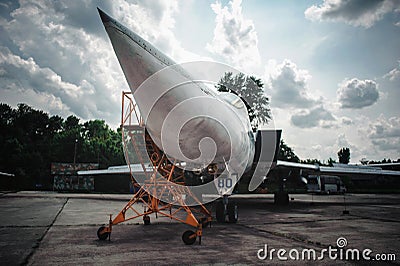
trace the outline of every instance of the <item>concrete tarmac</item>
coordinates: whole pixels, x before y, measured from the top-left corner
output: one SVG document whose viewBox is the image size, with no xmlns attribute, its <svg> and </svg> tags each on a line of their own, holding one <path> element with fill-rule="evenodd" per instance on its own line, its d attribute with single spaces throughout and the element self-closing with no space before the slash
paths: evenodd
<svg viewBox="0 0 400 266">
<path fill-rule="evenodd" d="M 91 194 L 73 194 L 46 192 L 20 192 L 16 193 L 0 193 L 0 265 L 130 265 L 143 264 L 147 265 L 162 264 L 186 265 L 197 264 L 203 265 L 216 264 L 315 264 L 320 263 L 333 265 L 364 264 L 376 263 L 379 258 L 379 264 L 400 264 L 400 195 L 352 194 L 344 195 L 291 195 L 290 205 L 284 207 L 274 206 L 272 195 L 258 195 L 248 198 L 241 196 L 235 197 L 239 207 L 239 220 L 237 224 L 221 224 L 214 222 L 210 228 L 204 229 L 201 246 L 197 242 L 190 246 L 184 244 L 181 239 L 182 233 L 191 227 L 166 218 L 151 217 L 152 223 L 146 226 L 141 219 L 134 220 L 114 226 L 110 241 L 99 241 L 96 235 L 97 229 L 108 222 L 109 214 L 116 215 L 130 199 L 130 195 Z M 350 214 L 342 214 L 345 209 Z"/>
</svg>

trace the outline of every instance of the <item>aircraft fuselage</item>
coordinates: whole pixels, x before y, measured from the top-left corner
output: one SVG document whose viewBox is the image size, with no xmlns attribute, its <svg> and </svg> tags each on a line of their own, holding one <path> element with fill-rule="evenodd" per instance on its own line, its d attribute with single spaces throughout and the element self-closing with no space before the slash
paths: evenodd
<svg viewBox="0 0 400 266">
<path fill-rule="evenodd" d="M 110 17 L 103 12 L 99 10 L 100 15 L 135 100 L 144 119 L 146 128 L 156 145 L 170 157 L 198 166 L 206 166 L 212 163 L 221 166 L 229 164 L 229 170 L 234 172 L 240 169 L 247 169 L 252 165 L 254 154 L 254 140 L 246 107 L 240 98 L 235 95 L 225 93 L 219 94 L 205 85 L 192 80 L 188 72 L 151 44 Z"/>
</svg>

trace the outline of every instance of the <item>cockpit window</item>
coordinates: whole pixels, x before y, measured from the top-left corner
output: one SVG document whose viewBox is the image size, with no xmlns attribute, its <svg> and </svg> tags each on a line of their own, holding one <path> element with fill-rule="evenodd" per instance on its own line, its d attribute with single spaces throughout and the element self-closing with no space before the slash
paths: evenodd
<svg viewBox="0 0 400 266">
<path fill-rule="evenodd" d="M 230 93 L 221 93 L 221 97 L 227 102 L 234 106 L 235 108 L 240 109 L 244 108 L 245 106 L 243 102 L 237 95 Z"/>
</svg>

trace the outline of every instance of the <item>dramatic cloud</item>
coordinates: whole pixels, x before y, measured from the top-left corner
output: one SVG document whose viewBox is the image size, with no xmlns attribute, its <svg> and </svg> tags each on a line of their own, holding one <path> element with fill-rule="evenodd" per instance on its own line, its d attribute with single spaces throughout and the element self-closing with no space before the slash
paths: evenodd
<svg viewBox="0 0 400 266">
<path fill-rule="evenodd" d="M 378 147 L 379 150 L 386 151 L 395 150 L 398 152 L 400 152 L 400 138 L 396 138 L 398 139 L 389 139 L 391 140 L 385 139 L 374 139 L 372 140 L 372 144 L 377 147 Z"/>
<path fill-rule="evenodd" d="M 129 2 L 129 1 L 120 0 L 113 2 L 113 14 L 119 21 L 133 30 L 145 39 L 149 41 L 173 59 L 178 63 L 202 59 L 201 57 L 184 49 L 181 44 L 177 39 L 173 32 L 175 25 L 175 18 L 174 18 L 179 11 L 177 0 L 170 1 L 158 0 L 147 1 L 147 0 Z"/>
<path fill-rule="evenodd" d="M 254 25 L 252 21 L 243 17 L 241 4 L 241 0 L 234 0 L 229 2 L 228 6 L 222 7 L 221 3 L 217 2 L 211 6 L 216 15 L 216 25 L 214 31 L 214 36 L 212 42 L 207 44 L 207 49 L 211 52 L 219 55 L 235 66 L 247 70 L 252 69 L 260 64 L 260 58 L 259 51 L 257 46 L 258 40 Z"/>
<path fill-rule="evenodd" d="M 7 104 L 13 106 L 17 106 L 18 103 L 29 103 L 29 105 L 40 108 L 40 109 L 53 114 L 61 115 L 62 117 L 66 117 L 71 114 L 71 110 L 61 100 L 61 99 L 49 93 L 45 92 L 34 91 L 34 90 L 29 88 L 19 89 L 21 88 L 20 84 L 9 83 L 7 88 L 1 91 L 1 95 L 3 99 L 7 99 Z"/>
<path fill-rule="evenodd" d="M 399 65 L 383 76 L 384 78 L 388 78 L 391 81 L 393 81 L 397 79 L 400 79 L 400 59 L 398 62 Z"/>
<path fill-rule="evenodd" d="M 387 120 L 382 114 L 376 121 L 372 122 L 369 124 L 368 133 L 368 137 L 372 139 L 376 139 L 380 138 L 384 139 L 391 138 L 400 138 L 400 117 L 392 117 Z"/>
<path fill-rule="evenodd" d="M 48 68 L 40 68 L 32 57 L 25 60 L 18 56 L 12 54 L 8 49 L 4 48 L 0 50 L 0 63 L 2 83 L 3 89 L 16 90 L 14 89 L 33 91 L 40 95 L 41 93 L 54 96 L 57 99 L 62 100 L 63 104 L 76 112 L 80 116 L 84 118 L 92 117 L 94 115 L 89 110 L 96 111 L 96 104 L 88 100 L 84 105 L 80 100 L 86 97 L 89 99 L 95 92 L 94 87 L 84 79 L 79 85 L 63 81 L 60 76 L 50 69 Z"/>
<path fill-rule="evenodd" d="M 345 79 L 339 86 L 338 91 L 337 89 L 338 100 L 342 108 L 351 108 L 358 109 L 369 106 L 373 105 L 379 99 L 379 95 L 378 86 L 376 82 L 371 80 L 361 80 L 354 78 L 349 80 Z"/>
<path fill-rule="evenodd" d="M 387 152 L 390 151 L 400 153 L 400 117 L 390 117 L 388 120 L 382 113 L 376 120 L 372 120 L 366 117 L 362 118 L 364 125 L 360 125 L 359 133 L 365 136 L 369 139 L 372 146 L 377 152 L 382 151 L 386 152 L 381 156 L 386 156 Z"/>
<path fill-rule="evenodd" d="M 363 152 L 363 148 L 365 148 L 365 146 L 361 147 L 356 146 L 358 145 L 353 145 L 347 138 L 345 133 L 340 133 L 338 135 L 334 145 L 333 144 L 333 149 L 336 149 L 336 155 L 341 148 L 346 147 L 350 149 L 351 159 L 353 159 L 353 163 L 355 158 L 360 157 Z"/>
<path fill-rule="evenodd" d="M 355 26 L 361 26 L 367 28 L 371 27 L 378 21 L 382 19 L 385 14 L 395 11 L 396 8 L 400 7 L 400 2 L 397 0 L 326 0 L 320 5 L 313 5 L 305 11 L 305 17 L 313 21 L 321 21 L 325 20 L 332 21 L 340 21 Z"/>
<path fill-rule="evenodd" d="M 269 75 L 268 80 L 269 86 L 271 90 L 271 102 L 273 106 L 283 108 L 287 107 L 304 108 L 310 108 L 315 106 L 315 105 L 320 102 L 310 95 L 311 94 L 308 90 L 307 80 L 311 77 L 307 70 L 298 69 L 296 65 L 289 60 L 283 60 L 285 61 L 278 65 L 273 61 L 269 61 L 269 69 L 267 75 Z"/>
<path fill-rule="evenodd" d="M 292 116 L 291 119 L 292 124 L 298 127 L 303 128 L 307 128 L 320 127 L 329 128 L 333 126 L 333 121 L 335 121 L 335 119 L 331 113 L 322 106 L 320 106 L 310 110 L 304 110 Z"/>
<path fill-rule="evenodd" d="M 30 95 L 35 95 L 36 99 L 27 99 L 26 103 L 42 109 L 64 115 L 66 110 L 84 119 L 103 118 L 116 127 L 120 111 L 120 99 L 121 91 L 129 89 L 95 7 L 100 6 L 107 12 L 157 45 L 170 56 L 176 55 L 177 61 L 196 57 L 183 49 L 173 34 L 174 22 L 174 16 L 177 11 L 177 1 L 137 1 L 133 3 L 120 0 L 111 2 L 103 1 L 87 1 L 79 4 L 73 1 L 33 1 L 20 1 L 18 5 L 6 5 L 7 14 L 0 12 L 0 31 L 2 35 L 0 42 L 0 86 L 1 94 L 11 97 L 16 95 L 9 90 L 19 91 L 23 94 Z M 46 102 L 53 104 L 40 106 L 35 105 Z"/>
<path fill-rule="evenodd" d="M 369 124 L 367 132 L 368 136 L 371 140 L 372 144 L 380 150 L 385 151 L 396 150 L 399 154 L 400 150 L 400 117 L 392 117 L 387 120 L 382 114 L 377 120 Z"/>
<path fill-rule="evenodd" d="M 350 144 L 346 137 L 347 136 L 343 133 L 340 133 L 337 138 L 335 144 L 338 148 L 346 147 L 350 147 Z"/>
<path fill-rule="evenodd" d="M 315 128 L 313 127 L 329 128 L 336 127 L 337 125 L 335 117 L 326 109 L 322 106 L 322 98 L 319 99 L 312 95 L 309 90 L 307 82 L 311 77 L 307 70 L 300 69 L 292 62 L 286 59 L 280 64 L 276 64 L 276 62 L 272 60 L 269 61 L 266 72 L 267 72 L 267 86 L 271 93 L 271 106 L 281 108 L 287 110 L 289 108 L 294 112 L 290 120 L 292 125 L 302 128 Z"/>
<path fill-rule="evenodd" d="M 344 125 L 349 125 L 353 124 L 353 122 L 351 118 L 345 117 L 341 117 L 341 123 Z"/>
<path fill-rule="evenodd" d="M 69 24 L 68 16 L 58 11 L 63 8 L 63 2 L 41 1 L 21 1 L 20 6 L 10 14 L 10 19 L 6 21 L 2 20 L 1 25 L 5 33 L 17 48 L 14 52 L 6 48 L 1 49 L 1 60 L 2 78 L 0 82 L 3 89 L 17 88 L 23 91 L 34 91 L 38 97 L 46 97 L 50 95 L 62 103 L 63 110 L 67 109 L 81 118 L 88 119 L 99 117 L 109 120 L 113 120 L 118 116 L 120 91 L 127 87 L 114 55 L 107 40 L 90 33 L 84 29 L 85 25 L 78 26 Z M 92 16 L 87 17 L 88 24 L 93 18 L 100 22 L 93 6 Z M 47 110 L 46 106 L 33 106 Z M 32 100 L 27 104 L 35 104 Z M 43 102 L 39 99 L 34 102 Z M 91 32 L 95 31 L 92 27 Z"/>
</svg>

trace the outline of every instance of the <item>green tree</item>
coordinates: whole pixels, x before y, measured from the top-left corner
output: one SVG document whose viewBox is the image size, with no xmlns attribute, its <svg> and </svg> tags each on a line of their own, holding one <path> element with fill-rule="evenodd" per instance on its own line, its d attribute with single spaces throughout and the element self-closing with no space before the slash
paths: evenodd
<svg viewBox="0 0 400 266">
<path fill-rule="evenodd" d="M 300 160 L 301 163 L 308 164 L 316 164 L 320 166 L 328 166 L 332 167 L 335 162 L 336 164 L 336 161 L 330 157 L 325 163 L 325 160 L 322 161 L 318 159 L 311 159 L 309 158 L 304 160 Z"/>
<path fill-rule="evenodd" d="M 2 103 L 0 103 L 0 130 L 2 130 L 6 127 L 11 125 L 15 116 L 15 110 L 12 109 L 9 105 Z"/>
<path fill-rule="evenodd" d="M 309 159 L 302 160 L 299 162 L 306 164 L 310 164 L 315 165 L 315 164 L 319 165 L 323 165 L 323 163 L 318 159 L 313 159 L 307 158 Z"/>
<path fill-rule="evenodd" d="M 13 111 L 10 107 L 3 104 L 0 111 L 0 115 L 2 122 L 2 129 L 6 132 L 2 132 L 2 147 L 0 168 L 5 169 L 9 172 L 18 174 L 20 178 L 19 180 L 23 188 L 32 186 L 37 183 L 41 183 L 41 178 L 47 174 L 50 165 L 45 163 L 49 160 L 50 155 L 49 150 L 51 135 L 49 131 L 49 115 L 42 111 L 36 110 L 25 104 L 18 104 L 17 109 Z M 3 122 L 5 126 L 3 129 Z"/>
<path fill-rule="evenodd" d="M 120 131 L 114 132 L 116 131 L 111 130 L 104 120 L 90 120 L 92 121 L 84 122 L 82 130 L 83 130 L 82 135 L 84 139 L 83 150 L 84 148 L 84 156 L 83 160 L 87 160 L 95 158 L 100 165 L 100 167 L 106 167 L 112 165 L 119 164 L 123 164 L 124 160 L 122 146 L 122 137 Z"/>
<path fill-rule="evenodd" d="M 70 130 L 79 128 L 80 127 L 79 123 L 80 119 L 73 115 L 69 115 L 65 121 L 64 125 L 66 130 Z"/>
<path fill-rule="evenodd" d="M 53 136 L 58 133 L 62 131 L 64 122 L 63 118 L 57 115 L 53 115 L 55 116 L 51 116 L 48 123 L 48 127 L 47 130 L 49 135 Z"/>
<path fill-rule="evenodd" d="M 82 134 L 82 126 L 79 122 L 79 118 L 71 114 L 62 124 L 62 130 L 56 134 L 53 139 L 52 152 L 52 162 L 73 162 L 75 153 L 75 144 L 77 148 L 76 157 L 76 162 L 80 161 L 82 154 L 82 145 L 84 141 Z"/>
<path fill-rule="evenodd" d="M 350 161 L 350 149 L 346 147 L 344 147 L 340 149 L 337 154 L 338 154 L 339 163 L 346 164 L 348 164 Z"/>
<path fill-rule="evenodd" d="M 270 118 L 269 98 L 265 95 L 264 90 L 264 85 L 261 80 L 253 76 L 245 76 L 242 72 L 235 75 L 231 72 L 227 72 L 220 80 L 216 86 L 217 90 L 220 92 L 227 92 L 232 93 L 238 96 L 242 99 L 246 106 L 253 131 L 257 130 L 258 126 L 264 123 L 268 123 Z"/>
<path fill-rule="evenodd" d="M 15 131 L 14 133 L 13 123 L 15 116 L 15 110 L 10 107 L 9 105 L 1 103 L 0 106 L 0 171 L 6 172 L 10 172 L 12 165 L 11 156 L 10 158 L 11 153 L 16 151 L 18 146 L 16 143 L 18 141 L 15 137 Z"/>
<path fill-rule="evenodd" d="M 122 145 L 121 130 L 114 131 L 102 120 L 87 121 L 83 125 L 76 116 L 71 115 L 65 120 L 59 116 L 50 116 L 44 112 L 33 108 L 25 104 L 19 104 L 15 110 L 6 104 L 0 103 L 0 171 L 11 173 L 15 174 L 19 184 L 19 189 L 30 189 L 35 188 L 35 184 L 47 183 L 51 186 L 50 166 L 51 162 L 73 162 L 76 144 L 77 149 L 76 156 L 76 162 L 99 162 L 102 168 L 118 164 L 124 164 Z"/>
<path fill-rule="evenodd" d="M 280 144 L 278 156 L 278 160 L 282 160 L 292 162 L 300 162 L 300 161 L 299 157 L 295 154 L 293 149 L 286 144 L 283 139 L 280 142 Z"/>
<path fill-rule="evenodd" d="M 328 166 L 332 167 L 335 162 L 336 164 L 336 161 L 332 158 L 330 157 L 328 160 L 327 165 L 328 163 Z"/>
</svg>

